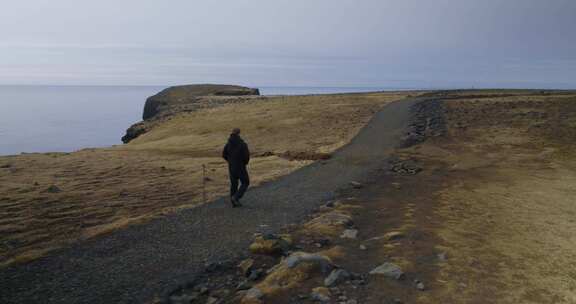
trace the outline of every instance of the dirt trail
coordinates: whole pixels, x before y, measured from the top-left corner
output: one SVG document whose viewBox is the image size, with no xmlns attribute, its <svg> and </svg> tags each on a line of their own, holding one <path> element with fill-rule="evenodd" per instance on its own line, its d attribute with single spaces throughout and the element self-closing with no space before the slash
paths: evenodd
<svg viewBox="0 0 576 304">
<path fill-rule="evenodd" d="M 421 130 L 429 136 L 411 138 L 413 146 L 395 151 L 387 170 L 380 170 L 363 188 L 341 191 L 335 202 L 321 208 L 305 223 L 289 230 L 299 250 L 327 256 L 342 270 L 355 274 L 353 279 L 346 279 L 326 290 L 330 298 L 329 303 L 479 303 L 576 303 L 575 251 L 576 207 L 573 196 L 576 191 L 576 131 L 576 94 L 558 93 L 516 92 L 512 94 L 461 93 L 455 92 L 446 98 L 418 104 L 411 130 Z M 312 270 L 304 274 L 281 272 L 282 259 L 272 261 L 274 271 L 264 279 L 253 284 L 264 292 L 263 303 L 317 303 L 312 296 L 312 290 L 325 285 L 326 274 Z M 405 276 L 399 280 L 369 275 L 370 271 L 385 262 L 394 263 L 404 271 Z M 335 212 L 350 216 L 352 222 L 345 225 L 325 227 L 312 224 Z M 223 289 L 233 289 L 236 285 L 224 283 L 209 294 L 216 295 Z M 354 229 L 356 237 L 342 238 L 346 229 Z M 212 274 L 207 283 L 217 287 L 216 274 Z M 251 254 L 257 263 L 270 262 L 257 255 Z M 234 304 L 243 294 L 238 291 L 236 298 L 227 298 Z M 232 282 L 243 280 L 240 274 Z"/>
<path fill-rule="evenodd" d="M 131 227 L 108 236 L 83 243 L 26 265 L 0 270 L 0 303 L 139 303 L 149 299 L 155 294 L 189 278 L 207 262 L 235 258 L 247 246 L 254 232 L 265 230 L 274 231 L 301 218 L 339 190 L 348 187 L 349 181 L 365 179 L 369 173 L 381 167 L 386 158 L 400 142 L 400 138 L 409 121 L 410 107 L 420 100 L 409 99 L 390 104 L 376 114 L 366 127 L 346 146 L 337 152 L 332 159 L 307 166 L 285 177 L 252 190 L 245 199 L 246 208 L 230 209 L 226 201 L 222 199 L 210 204 L 178 213 L 142 226 Z"/>
</svg>

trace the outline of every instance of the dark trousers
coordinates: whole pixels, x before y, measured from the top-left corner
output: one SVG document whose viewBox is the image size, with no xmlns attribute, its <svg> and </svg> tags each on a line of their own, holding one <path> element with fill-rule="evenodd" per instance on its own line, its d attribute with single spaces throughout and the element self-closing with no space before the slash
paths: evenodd
<svg viewBox="0 0 576 304">
<path fill-rule="evenodd" d="M 235 197 L 238 201 L 243 197 L 250 183 L 249 176 L 245 166 L 234 167 L 230 166 L 229 168 L 230 186 L 230 196 Z M 242 183 L 239 188 L 239 182 Z"/>
</svg>

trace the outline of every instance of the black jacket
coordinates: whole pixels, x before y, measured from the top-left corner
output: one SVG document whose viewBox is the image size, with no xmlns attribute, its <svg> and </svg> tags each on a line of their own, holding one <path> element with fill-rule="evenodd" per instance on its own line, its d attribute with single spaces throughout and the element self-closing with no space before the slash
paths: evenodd
<svg viewBox="0 0 576 304">
<path fill-rule="evenodd" d="M 245 167 L 249 163 L 250 157 L 250 153 L 247 145 L 240 136 L 235 134 L 231 134 L 226 145 L 223 150 L 222 156 L 229 164 L 230 168 L 240 168 Z"/>
</svg>

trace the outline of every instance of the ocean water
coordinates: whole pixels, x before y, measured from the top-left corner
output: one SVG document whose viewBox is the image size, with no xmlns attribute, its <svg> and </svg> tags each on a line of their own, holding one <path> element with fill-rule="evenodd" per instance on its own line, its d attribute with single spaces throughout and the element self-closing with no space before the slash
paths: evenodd
<svg viewBox="0 0 576 304">
<path fill-rule="evenodd" d="M 39 152 L 69 152 L 85 148 L 110 146 L 120 144 L 125 131 L 130 125 L 141 120 L 142 111 L 145 99 L 166 87 L 159 86 L 0 86 L 0 155 Z M 359 92 L 390 90 L 392 88 L 364 87 L 260 87 L 262 95 L 290 95 Z"/>
</svg>

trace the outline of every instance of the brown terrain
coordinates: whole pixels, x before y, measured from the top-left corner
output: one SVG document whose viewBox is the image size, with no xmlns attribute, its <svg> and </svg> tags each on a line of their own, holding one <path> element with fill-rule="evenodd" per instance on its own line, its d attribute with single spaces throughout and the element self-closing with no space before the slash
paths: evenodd
<svg viewBox="0 0 576 304">
<path fill-rule="evenodd" d="M 436 94 L 434 98 L 415 107 L 413 127 L 429 135 L 425 138 L 413 139 L 414 131 L 405 138 L 414 145 L 396 151 L 388 165 L 367 184 L 354 184 L 352 189 L 342 192 L 337 200 L 328 203 L 304 222 L 289 227 L 280 235 L 257 235 L 246 259 L 219 272 L 207 272 L 206 276 L 173 293 L 166 303 L 200 303 L 214 301 L 240 303 L 576 303 L 576 202 L 573 197 L 576 192 L 576 93 L 565 92 L 506 91 L 456 91 Z M 376 267 L 384 264 L 398 268 L 398 272 L 387 270 L 380 274 L 370 274 Z"/>
<path fill-rule="evenodd" d="M 354 183 L 300 223 L 289 225 L 279 234 L 258 234 L 242 260 L 207 265 L 204 274 L 153 301 L 159 303 L 389 303 L 576 303 L 576 200 L 576 153 L 576 93 L 555 91 L 482 90 L 425 93 L 426 99 L 413 107 L 413 119 L 405 137 L 405 147 L 397 149 L 388 163 L 365 184 Z M 69 244 L 203 203 L 203 181 L 207 202 L 226 193 L 226 168 L 218 153 L 231 127 L 240 126 L 255 156 L 250 167 L 256 186 L 326 157 L 350 141 L 377 110 L 394 100 L 400 100 L 410 93 L 372 93 L 295 97 L 240 97 L 237 101 L 171 116 L 126 145 L 105 149 L 90 149 L 68 154 L 30 154 L 0 158 L 0 253 L 4 265 L 27 261 Z M 206 166 L 207 178 L 203 179 L 202 166 Z"/>
<path fill-rule="evenodd" d="M 312 96 L 272 97 L 246 96 L 230 97 L 212 96 L 205 106 L 163 116 L 161 122 L 154 121 L 154 128 L 125 145 L 101 149 L 87 149 L 72 153 L 25 154 L 0 158 L 0 265 L 4 266 L 33 260 L 59 248 L 134 224 L 140 223 L 212 200 L 225 194 L 227 190 L 227 167 L 219 155 L 232 127 L 242 127 L 243 135 L 254 155 L 249 168 L 253 176 L 252 185 L 257 185 L 289 173 L 318 159 L 326 158 L 334 151 L 348 142 L 380 108 L 390 102 L 405 97 L 408 93 L 374 93 Z"/>
</svg>

